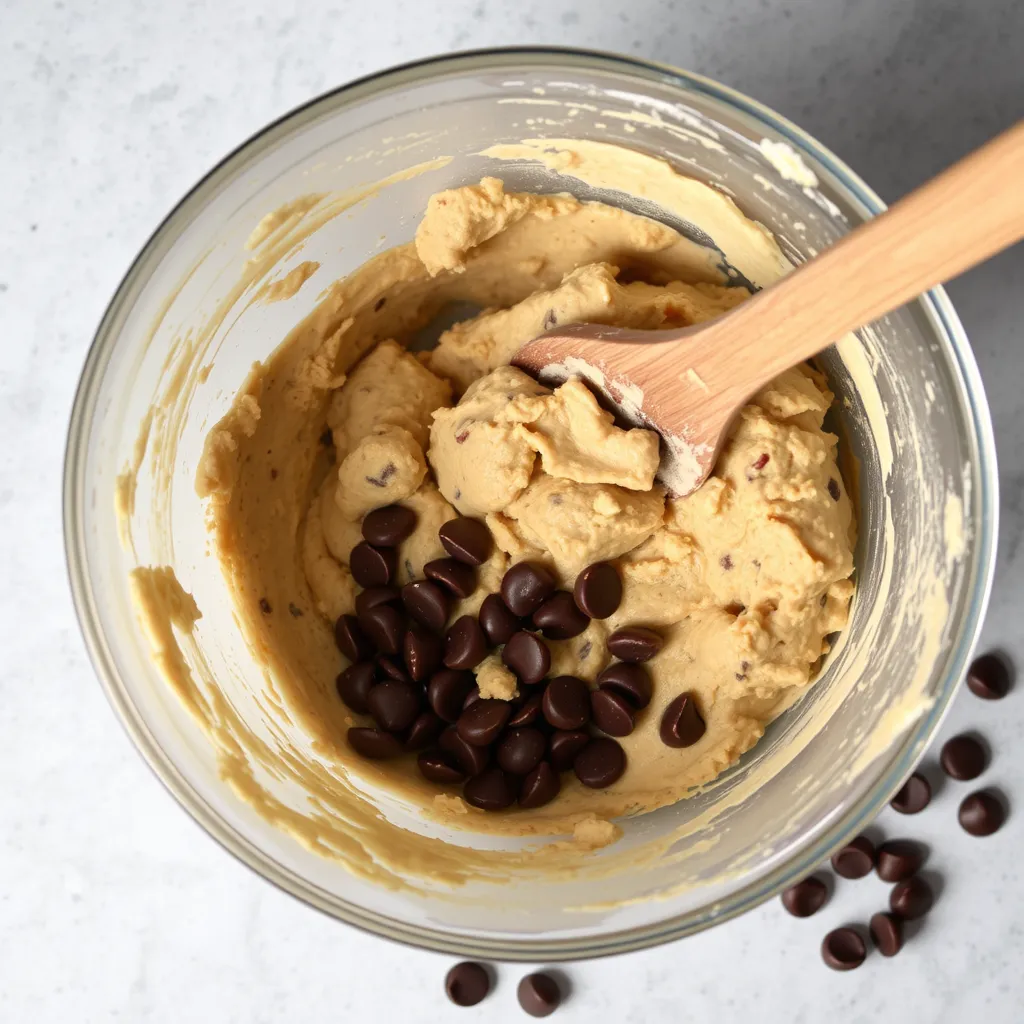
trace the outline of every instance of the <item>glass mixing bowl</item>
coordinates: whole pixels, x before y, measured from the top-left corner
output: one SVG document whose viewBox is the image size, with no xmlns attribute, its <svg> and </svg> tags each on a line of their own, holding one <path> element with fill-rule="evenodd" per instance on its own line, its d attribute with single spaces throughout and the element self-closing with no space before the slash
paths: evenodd
<svg viewBox="0 0 1024 1024">
<path fill-rule="evenodd" d="M 398 892 L 373 884 L 307 849 L 261 817 L 222 779 L 211 747 L 157 671 L 131 602 L 127 576 L 134 565 L 170 564 L 204 612 L 197 641 L 205 662 L 259 690 L 263 677 L 233 623 L 226 589 L 208 545 L 193 477 L 205 430 L 223 414 L 252 361 L 265 358 L 316 301 L 314 286 L 287 302 L 245 307 L 251 294 L 230 292 L 252 254 L 244 243 L 263 215 L 304 194 L 366 191 L 364 197 L 311 235 L 291 260 L 319 260 L 322 285 L 357 267 L 381 247 L 410 240 L 429 194 L 497 172 L 512 189 L 571 190 L 659 216 L 663 212 L 645 198 L 597 191 L 523 161 L 501 164 L 477 154 L 490 145 L 529 138 L 590 138 L 648 151 L 730 195 L 745 213 L 769 227 L 792 262 L 802 261 L 884 206 L 852 171 L 797 127 L 754 101 L 702 77 L 627 58 L 555 48 L 463 53 L 390 70 L 326 94 L 271 125 L 224 160 L 167 216 L 131 267 L 103 318 L 85 365 L 70 425 L 64 496 L 66 543 L 74 598 L 88 648 L 111 703 L 146 760 L 179 802 L 229 851 L 281 888 L 353 925 L 412 944 L 459 954 L 540 961 L 609 954 L 672 940 L 743 912 L 801 877 L 871 820 L 907 776 L 932 737 L 964 671 L 986 604 L 993 563 L 997 508 L 994 446 L 985 395 L 968 343 L 944 293 L 938 289 L 826 353 L 822 360 L 836 393 L 847 475 L 858 498 L 857 592 L 849 625 L 810 693 L 771 725 L 762 741 L 715 784 L 679 804 L 623 822 L 621 842 L 581 860 L 577 875 L 553 878 L 527 871 L 496 886 L 482 879 L 452 894 L 423 883 Z M 200 323 L 223 302 L 244 321 L 223 340 L 209 369 L 178 398 L 175 459 L 158 487 L 138 428 L 183 347 L 196 343 Z M 114 499 L 118 475 L 135 461 L 139 467 L 131 546 L 122 546 Z M 501 844 L 461 833 L 451 842 Z M 152 435 L 173 428 L 158 415 Z M 411 177 L 406 167 L 434 162 Z M 305 807 L 303 793 L 285 798 Z"/>
</svg>

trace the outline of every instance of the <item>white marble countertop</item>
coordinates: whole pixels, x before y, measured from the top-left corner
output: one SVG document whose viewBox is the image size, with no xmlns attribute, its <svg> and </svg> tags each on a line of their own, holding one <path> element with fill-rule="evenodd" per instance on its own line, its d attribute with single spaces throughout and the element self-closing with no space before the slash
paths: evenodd
<svg viewBox="0 0 1024 1024">
<path fill-rule="evenodd" d="M 887 0 L 724 0 L 709 2 L 506 0 L 323 2 L 194 0 L 190 3 L 0 0 L 0 566 L 0 781 L 0 1021 L 283 1022 L 301 1020 L 524 1020 L 513 993 L 522 968 L 499 966 L 499 990 L 475 1010 L 455 1010 L 440 994 L 448 959 L 368 938 L 310 910 L 243 869 L 199 830 L 151 776 L 107 706 L 84 653 L 66 585 L 59 502 L 64 430 L 80 366 L 101 312 L 127 265 L 156 223 L 203 171 L 265 122 L 321 91 L 379 68 L 424 55 L 485 45 L 547 42 L 625 51 L 701 71 L 766 101 L 830 145 L 890 201 L 1024 113 L 1024 7 L 1014 0 L 902 2 Z M 983 782 L 999 786 L 1016 806 L 1004 831 L 987 840 L 971 839 L 955 823 L 961 784 L 943 785 L 929 812 L 909 820 L 886 811 L 881 827 L 929 841 L 942 896 L 918 935 L 893 962 L 874 956 L 852 975 L 827 971 L 816 953 L 823 931 L 882 908 L 885 888 L 876 880 L 840 884 L 828 908 L 809 922 L 790 919 L 775 902 L 703 935 L 652 951 L 567 967 L 574 991 L 557 1020 L 875 1022 L 887 1010 L 915 1023 L 1024 1020 L 1024 890 L 1019 865 L 1024 832 L 1024 692 L 1009 699 L 992 705 L 961 694 L 942 734 L 976 728 L 990 740 L 995 758 Z M 992 404 L 1001 462 L 1002 532 L 996 585 L 983 640 L 1023 661 L 1024 355 L 1019 328 L 1024 246 L 957 280 L 949 290 L 973 342 Z"/>
</svg>

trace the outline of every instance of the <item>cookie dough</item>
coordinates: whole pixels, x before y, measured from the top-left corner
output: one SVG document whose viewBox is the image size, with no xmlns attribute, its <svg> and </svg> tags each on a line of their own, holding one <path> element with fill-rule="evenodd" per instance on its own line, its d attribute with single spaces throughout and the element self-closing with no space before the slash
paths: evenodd
<svg viewBox="0 0 1024 1024">
<path fill-rule="evenodd" d="M 433 195 L 413 243 L 384 252 L 330 289 L 319 307 L 246 382 L 228 415 L 210 431 L 197 477 L 198 492 L 208 500 L 214 543 L 245 628 L 255 635 L 286 707 L 308 727 L 322 756 L 348 773 L 366 777 L 458 828 L 525 834 L 572 833 L 580 824 L 606 835 L 608 819 L 673 803 L 714 778 L 759 740 L 767 723 L 807 689 L 846 618 L 852 590 L 854 524 L 851 504 L 836 463 L 837 439 L 823 427 L 832 399 L 825 377 L 809 367 L 793 368 L 753 397 L 737 421 L 711 478 L 687 499 L 669 499 L 655 481 L 660 441 L 652 431 L 618 428 L 579 379 L 550 390 L 507 364 L 521 344 L 552 326 L 579 320 L 658 330 L 699 322 L 726 312 L 748 295 L 743 288 L 725 286 L 694 245 L 663 224 L 603 204 L 561 195 L 509 194 L 497 178 Z M 667 643 L 649 667 L 655 696 L 622 744 L 629 760 L 623 778 L 605 790 L 587 790 L 566 773 L 560 796 L 543 808 L 486 814 L 418 775 L 414 760 L 363 762 L 345 742 L 348 727 L 371 722 L 345 708 L 334 691 L 334 677 L 345 666 L 331 636 L 334 619 L 353 610 L 358 589 L 347 566 L 365 512 L 395 502 L 417 512 L 417 527 L 399 548 L 399 584 L 422 577 L 425 563 L 445 555 L 436 531 L 457 514 L 484 518 L 497 542 L 474 595 L 454 605 L 451 618 L 476 611 L 510 565 L 524 559 L 546 562 L 566 589 L 585 565 L 607 559 L 618 565 L 625 589 L 619 610 L 571 640 L 551 642 L 552 674 L 571 674 L 591 682 L 608 663 L 607 636 L 619 626 L 641 624 L 659 629 Z M 708 729 L 691 748 L 670 748 L 659 739 L 659 722 L 667 704 L 684 690 L 694 695 Z M 433 351 L 412 353 L 402 344 L 452 301 L 476 303 L 483 311 L 446 329 Z M 480 691 L 502 700 L 516 696 L 516 679 L 491 655 L 478 668 Z"/>
</svg>

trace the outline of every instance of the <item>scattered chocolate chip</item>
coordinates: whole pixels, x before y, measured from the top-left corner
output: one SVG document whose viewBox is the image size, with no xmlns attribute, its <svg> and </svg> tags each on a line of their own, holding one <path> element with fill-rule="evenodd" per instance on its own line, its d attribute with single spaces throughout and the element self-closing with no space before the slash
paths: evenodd
<svg viewBox="0 0 1024 1024">
<path fill-rule="evenodd" d="M 949 740 L 943 745 L 940 756 L 940 763 L 946 774 L 952 778 L 961 781 L 970 781 L 980 776 L 986 768 L 986 753 L 982 745 L 975 739 L 966 735 L 960 735 Z"/>
<path fill-rule="evenodd" d="M 733 569 L 733 562 L 730 554 L 724 554 L 719 561 L 720 567 L 725 571 L 729 571 Z"/>
<path fill-rule="evenodd" d="M 476 746 L 485 746 L 491 744 L 500 734 L 511 715 L 512 708 L 509 702 L 495 699 L 482 698 L 462 712 L 457 722 L 458 733 L 466 742 Z"/>
<path fill-rule="evenodd" d="M 412 623 L 403 638 L 403 655 L 410 677 L 417 682 L 423 682 L 430 678 L 441 666 L 444 652 L 444 645 L 441 637 L 417 623 Z"/>
<path fill-rule="evenodd" d="M 590 620 L 577 606 L 572 594 L 565 591 L 556 591 L 532 614 L 533 625 L 540 629 L 545 637 L 552 640 L 565 640 L 577 636 L 586 630 Z"/>
<path fill-rule="evenodd" d="M 626 698 L 635 710 L 640 710 L 649 704 L 653 690 L 652 682 L 646 670 L 639 665 L 622 662 L 611 666 L 600 673 L 596 679 L 600 690 L 610 690 Z"/>
<path fill-rule="evenodd" d="M 475 617 L 467 614 L 462 616 L 455 621 L 446 633 L 444 644 L 445 651 L 443 661 L 447 668 L 466 670 L 474 668 L 481 662 L 487 653 L 488 647 L 483 631 Z"/>
<path fill-rule="evenodd" d="M 425 563 L 424 572 L 427 577 L 445 587 L 457 597 L 463 599 L 467 598 L 475 591 L 477 583 L 477 576 L 475 568 L 453 558 L 444 558 Z"/>
<path fill-rule="evenodd" d="M 608 735 L 618 737 L 623 737 L 630 734 L 634 727 L 634 712 L 630 701 L 620 693 L 610 689 L 599 689 L 590 692 L 592 719 L 597 728 Z"/>
<path fill-rule="evenodd" d="M 436 632 L 440 632 L 444 629 L 450 611 L 451 599 L 442 587 L 431 581 L 422 580 L 406 584 L 401 591 L 401 598 L 406 609 L 414 619 Z"/>
<path fill-rule="evenodd" d="M 549 756 L 553 769 L 557 772 L 566 771 L 572 768 L 576 756 L 589 742 L 591 737 L 588 732 L 581 730 L 575 730 L 569 731 L 559 730 L 553 733 L 549 741 Z"/>
<path fill-rule="evenodd" d="M 423 711 L 415 719 L 405 739 L 404 746 L 406 750 L 411 751 L 419 750 L 431 743 L 438 737 L 444 727 L 443 721 L 432 711 Z"/>
<path fill-rule="evenodd" d="M 1007 663 L 998 655 L 990 653 L 979 657 L 969 667 L 967 675 L 967 684 L 972 693 L 982 699 L 991 700 L 1001 699 L 1010 691 L 1011 675 Z"/>
<path fill-rule="evenodd" d="M 999 830 L 1005 819 L 1005 812 L 1002 804 L 993 794 L 983 791 L 979 791 L 968 796 L 961 802 L 958 812 L 958 819 L 961 826 L 970 834 L 977 837 L 986 837 Z"/>
<path fill-rule="evenodd" d="M 573 763 L 573 768 L 580 782 L 589 788 L 605 788 L 619 779 L 625 770 L 626 757 L 622 747 L 613 738 L 599 737 L 592 739 L 576 756 Z"/>
<path fill-rule="evenodd" d="M 386 302 L 386 296 L 381 296 L 375 303 L 373 308 L 375 312 L 379 312 L 384 306 Z"/>
<path fill-rule="evenodd" d="M 541 761 L 533 770 L 524 777 L 521 785 L 518 801 L 521 807 L 531 809 L 545 805 L 555 798 L 559 793 L 561 784 L 558 773 L 547 761 Z"/>
<path fill-rule="evenodd" d="M 893 957 L 902 949 L 903 936 L 902 920 L 894 915 L 883 912 L 877 912 L 871 918 L 869 924 L 870 935 L 875 946 L 884 957 Z"/>
<path fill-rule="evenodd" d="M 884 843 L 878 848 L 876 869 L 879 877 L 884 881 L 892 883 L 900 882 L 911 877 L 920 869 L 925 859 L 925 849 L 918 843 L 906 840 L 892 840 Z"/>
<path fill-rule="evenodd" d="M 431 677 L 426 690 L 428 702 L 433 710 L 444 720 L 450 723 L 456 722 L 463 711 L 466 698 L 475 685 L 471 673 L 446 669 L 442 669 Z"/>
<path fill-rule="evenodd" d="M 375 547 L 395 547 L 412 534 L 416 526 L 417 518 L 415 511 L 400 505 L 394 504 L 379 508 L 367 513 L 363 520 L 361 530 L 364 540 Z"/>
<path fill-rule="evenodd" d="M 517 989 L 517 997 L 520 1005 L 525 1012 L 534 1017 L 543 1017 L 552 1014 L 561 1002 L 561 994 L 557 984 L 550 975 L 543 973 L 534 973 L 524 977 L 520 982 Z"/>
<path fill-rule="evenodd" d="M 479 686 L 474 683 L 469 692 L 466 696 L 463 703 L 462 710 L 464 711 L 480 700 L 483 699 L 479 690 Z"/>
<path fill-rule="evenodd" d="M 520 728 L 534 724 L 541 716 L 542 694 L 533 694 L 520 706 L 514 712 L 508 723 L 508 729 Z"/>
<path fill-rule="evenodd" d="M 815 877 L 811 876 L 792 886 L 783 891 L 781 898 L 784 907 L 791 915 L 801 918 L 809 917 L 818 911 L 826 903 L 828 896 L 828 889 L 824 882 Z"/>
<path fill-rule="evenodd" d="M 293 603 L 289 601 L 288 607 L 289 613 L 294 617 L 303 617 L 303 611 L 297 606 Z"/>
<path fill-rule="evenodd" d="M 419 694 L 409 684 L 390 679 L 379 683 L 370 690 L 367 699 L 367 703 L 370 713 L 379 727 L 392 732 L 400 732 L 410 727 L 420 712 L 421 706 Z"/>
<path fill-rule="evenodd" d="M 490 760 L 491 753 L 488 747 L 469 744 L 459 735 L 455 726 L 451 726 L 439 736 L 438 745 L 443 752 L 451 756 L 464 773 L 469 776 L 476 776 L 486 768 Z"/>
<path fill-rule="evenodd" d="M 367 662 L 361 662 L 350 666 L 339 674 L 336 681 L 336 687 L 339 695 L 343 702 L 353 711 L 363 715 L 369 711 L 366 701 L 370 688 L 375 684 L 375 673 L 374 664 Z"/>
<path fill-rule="evenodd" d="M 853 970 L 862 964 L 866 956 L 866 947 L 860 935 L 852 928 L 845 927 L 836 929 L 826 935 L 822 943 L 821 952 L 825 964 L 834 970 L 843 971 Z"/>
<path fill-rule="evenodd" d="M 462 770 L 450 762 L 454 759 L 440 751 L 427 751 L 418 755 L 417 764 L 422 775 L 431 782 L 443 785 L 454 785 L 462 782 L 466 776 Z"/>
<path fill-rule="evenodd" d="M 520 629 L 520 620 L 507 607 L 499 594 L 489 594 L 482 603 L 479 612 L 479 621 L 491 646 L 499 646 L 507 643 L 514 633 Z"/>
<path fill-rule="evenodd" d="M 636 663 L 646 662 L 655 656 L 663 646 L 663 639 L 659 633 L 645 627 L 632 626 L 620 629 L 612 633 L 607 642 L 608 649 L 612 655 L 625 662 Z"/>
<path fill-rule="evenodd" d="M 379 587 L 372 587 L 361 591 L 356 597 L 355 604 L 357 618 L 361 616 L 373 608 L 383 604 L 400 602 L 400 594 L 396 587 L 388 586 L 381 586 Z"/>
<path fill-rule="evenodd" d="M 918 874 L 895 885 L 891 891 L 889 901 L 891 911 L 903 920 L 914 920 L 924 916 L 933 907 L 934 897 L 931 889 L 927 882 Z"/>
<path fill-rule="evenodd" d="M 840 500 L 840 490 L 838 482 L 834 478 L 830 478 L 828 484 L 828 492 L 835 502 Z"/>
<path fill-rule="evenodd" d="M 405 752 L 400 740 L 389 732 L 373 728 L 353 727 L 348 730 L 347 737 L 348 742 L 353 749 L 362 756 L 371 759 L 385 759 L 395 757 Z"/>
<path fill-rule="evenodd" d="M 388 655 L 379 655 L 375 661 L 379 675 L 388 679 L 394 680 L 408 684 L 412 682 L 402 663 L 399 658 Z"/>
<path fill-rule="evenodd" d="M 358 662 L 368 660 L 373 653 L 373 646 L 361 628 L 356 618 L 351 615 L 341 615 L 336 622 L 334 632 L 336 643 L 340 651 L 352 662 Z"/>
<path fill-rule="evenodd" d="M 505 645 L 502 652 L 502 661 L 517 677 L 519 681 L 526 685 L 533 685 L 540 682 L 548 672 L 551 662 L 550 651 L 544 642 L 534 634 L 524 631 L 519 631 L 512 636 Z"/>
<path fill-rule="evenodd" d="M 516 615 L 522 617 L 532 615 L 556 588 L 556 580 L 548 568 L 538 563 L 520 562 L 508 570 L 503 577 L 500 588 L 501 596 L 508 608 Z"/>
<path fill-rule="evenodd" d="M 358 621 L 364 632 L 379 651 L 384 654 L 395 655 L 400 652 L 406 630 L 407 616 L 402 609 L 393 604 L 379 604 L 360 615 Z"/>
<path fill-rule="evenodd" d="M 891 806 L 897 811 L 904 814 L 914 814 L 918 813 L 927 807 L 931 798 L 931 788 L 926 778 L 918 773 L 913 773 L 891 802 Z"/>
<path fill-rule="evenodd" d="M 259 601 L 259 606 L 263 614 L 271 614 L 272 610 L 270 603 L 267 598 L 261 597 Z"/>
<path fill-rule="evenodd" d="M 397 567 L 397 557 L 393 548 L 376 548 L 363 540 L 352 549 L 349 559 L 349 566 L 353 577 L 360 586 L 366 588 L 385 586 L 395 578 Z"/>
<path fill-rule="evenodd" d="M 542 711 L 547 721 L 558 730 L 579 730 L 589 722 L 591 715 L 589 690 L 585 682 L 573 676 L 564 675 L 552 679 L 544 690 L 542 702 Z"/>
<path fill-rule="evenodd" d="M 484 967 L 478 963 L 466 961 L 458 964 L 451 968 L 446 976 L 445 987 L 449 999 L 457 1005 L 465 1007 L 475 1005 L 486 997 L 490 989 L 490 979 Z"/>
<path fill-rule="evenodd" d="M 864 835 L 857 837 L 831 856 L 832 867 L 840 877 L 850 879 L 859 879 L 868 875 L 875 866 L 875 849 L 873 843 Z"/>
<path fill-rule="evenodd" d="M 517 787 L 510 775 L 495 767 L 486 770 L 468 780 L 463 787 L 463 796 L 467 803 L 480 809 L 492 811 L 505 809 L 515 802 L 517 795 Z"/>
<path fill-rule="evenodd" d="M 622 583 L 617 569 L 609 562 L 598 562 L 587 567 L 578 574 L 574 586 L 573 595 L 576 603 L 581 611 L 592 619 L 604 619 L 613 614 L 619 606 L 622 598 Z"/>
<path fill-rule="evenodd" d="M 688 747 L 698 742 L 704 734 L 706 729 L 705 723 L 697 708 L 692 694 L 687 693 L 678 696 L 672 700 L 664 711 L 660 726 L 660 737 L 666 745 L 675 748 Z"/>
<path fill-rule="evenodd" d="M 460 517 L 446 522 L 439 528 L 439 538 L 443 547 L 453 558 L 472 566 L 478 566 L 487 560 L 493 549 L 493 540 L 487 526 L 475 519 Z"/>
<path fill-rule="evenodd" d="M 545 736 L 539 730 L 531 728 L 518 728 L 508 730 L 498 743 L 496 749 L 496 759 L 499 766 L 505 771 L 515 775 L 526 775 L 536 767 L 543 758 L 546 751 L 547 743 Z"/>
</svg>

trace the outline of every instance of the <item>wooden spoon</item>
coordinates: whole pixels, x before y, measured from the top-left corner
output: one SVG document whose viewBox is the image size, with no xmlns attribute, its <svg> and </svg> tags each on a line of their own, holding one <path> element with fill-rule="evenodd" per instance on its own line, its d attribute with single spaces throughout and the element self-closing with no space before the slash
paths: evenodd
<svg viewBox="0 0 1024 1024">
<path fill-rule="evenodd" d="M 838 339 L 1024 238 L 1024 120 L 843 238 L 832 247 L 728 313 L 706 323 L 674 330 L 632 330 L 587 323 L 556 328 L 522 346 L 512 362 L 547 383 L 580 375 L 612 401 L 627 421 L 659 430 L 664 442 L 659 477 L 671 494 L 682 496 L 696 489 L 710 473 L 735 415 L 749 397 L 781 372 L 809 358 Z"/>
</svg>

